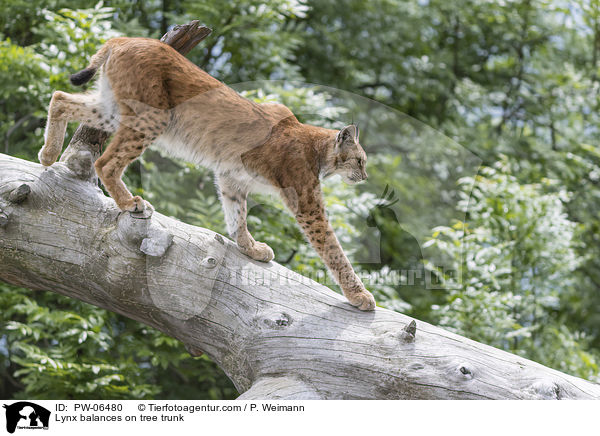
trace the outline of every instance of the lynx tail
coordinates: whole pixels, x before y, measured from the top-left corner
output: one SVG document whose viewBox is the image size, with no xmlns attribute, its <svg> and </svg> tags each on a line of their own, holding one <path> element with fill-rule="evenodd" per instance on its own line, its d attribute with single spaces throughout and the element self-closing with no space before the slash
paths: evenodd
<svg viewBox="0 0 600 436">
<path fill-rule="evenodd" d="M 84 69 L 70 76 L 70 80 L 72 84 L 77 86 L 82 85 L 88 82 L 95 74 L 99 67 L 101 67 L 107 60 L 110 54 L 110 48 L 108 44 L 105 44 L 91 59 L 90 64 Z"/>
</svg>

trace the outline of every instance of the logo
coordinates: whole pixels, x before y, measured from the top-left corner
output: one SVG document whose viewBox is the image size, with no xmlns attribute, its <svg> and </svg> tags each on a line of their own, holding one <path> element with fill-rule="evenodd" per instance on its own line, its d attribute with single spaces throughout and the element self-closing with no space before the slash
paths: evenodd
<svg viewBox="0 0 600 436">
<path fill-rule="evenodd" d="M 31 402 L 22 401 L 9 405 L 2 405 L 6 410 L 6 428 L 9 433 L 14 433 L 16 429 L 48 429 L 50 416 L 51 412 L 43 407 Z"/>
</svg>

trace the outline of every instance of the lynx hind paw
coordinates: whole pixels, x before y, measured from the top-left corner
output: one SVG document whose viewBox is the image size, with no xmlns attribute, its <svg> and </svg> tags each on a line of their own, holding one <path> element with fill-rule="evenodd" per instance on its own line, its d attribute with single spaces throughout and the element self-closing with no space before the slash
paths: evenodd
<svg viewBox="0 0 600 436">
<path fill-rule="evenodd" d="M 41 148 L 38 154 L 38 159 L 41 164 L 46 167 L 50 166 L 56 162 L 57 157 L 49 157 L 46 152 L 45 154 L 44 148 Z"/>
<path fill-rule="evenodd" d="M 257 261 L 264 262 L 269 262 L 274 259 L 274 253 L 272 249 L 267 244 L 260 242 L 255 242 L 251 248 L 246 248 L 240 247 L 241 251 L 248 256 Z"/>
<path fill-rule="evenodd" d="M 130 201 L 122 210 L 124 211 L 128 211 L 132 213 L 142 213 L 147 210 L 153 213 L 154 209 L 153 206 L 148 202 L 143 199 L 139 196 L 134 196 Z"/>
<path fill-rule="evenodd" d="M 371 293 L 365 290 L 362 291 L 362 292 L 355 294 L 351 297 L 348 298 L 349 302 L 354 306 L 363 311 L 371 311 L 375 309 L 376 305 L 375 299 Z"/>
</svg>

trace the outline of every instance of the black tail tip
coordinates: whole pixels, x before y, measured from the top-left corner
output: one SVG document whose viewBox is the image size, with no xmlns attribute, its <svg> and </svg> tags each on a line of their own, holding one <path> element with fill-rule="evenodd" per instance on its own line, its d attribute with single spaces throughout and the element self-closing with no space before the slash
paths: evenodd
<svg viewBox="0 0 600 436">
<path fill-rule="evenodd" d="M 96 69 L 88 68 L 86 68 L 70 76 L 70 80 L 72 84 L 78 86 L 88 82 L 94 75 L 96 71 Z"/>
</svg>

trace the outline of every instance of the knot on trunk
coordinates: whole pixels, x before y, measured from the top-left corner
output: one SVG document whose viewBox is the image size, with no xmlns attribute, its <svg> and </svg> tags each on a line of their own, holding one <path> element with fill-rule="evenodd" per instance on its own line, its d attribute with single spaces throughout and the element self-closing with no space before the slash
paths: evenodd
<svg viewBox="0 0 600 436">
<path fill-rule="evenodd" d="M 151 219 L 151 211 L 147 210 L 140 214 L 126 213 L 121 214 L 118 220 L 118 225 L 117 232 L 120 240 L 126 242 L 126 244 L 136 248 L 146 255 L 154 257 L 162 257 L 171 245 L 173 240 L 173 235 L 163 226 Z"/>
<path fill-rule="evenodd" d="M 189 354 L 193 357 L 198 357 L 203 355 L 205 353 L 200 349 L 198 348 L 194 345 L 188 343 L 184 343 L 184 345 Z"/>
<path fill-rule="evenodd" d="M 400 335 L 401 339 L 405 341 L 406 342 L 412 342 L 415 340 L 416 334 L 416 324 L 415 320 L 412 320 L 408 325 L 404 327 Z"/>
<path fill-rule="evenodd" d="M 468 365 L 465 364 L 461 365 L 457 368 L 458 371 L 462 376 L 465 380 L 469 380 L 473 379 L 474 375 L 473 371 Z"/>
<path fill-rule="evenodd" d="M 95 179 L 94 158 L 91 152 L 86 150 L 79 150 L 68 155 L 64 162 L 69 169 L 79 180 L 92 181 Z"/>
<path fill-rule="evenodd" d="M 263 325 L 269 329 L 280 330 L 287 328 L 293 323 L 293 318 L 289 314 L 282 312 L 281 313 L 275 312 L 277 313 L 272 313 L 262 316 L 262 321 Z"/>
<path fill-rule="evenodd" d="M 218 262 L 217 261 L 214 257 L 208 256 L 209 257 L 205 257 L 200 263 L 202 266 L 208 269 L 212 269 L 216 267 Z"/>
<path fill-rule="evenodd" d="M 551 380 L 540 380 L 532 384 L 532 389 L 541 399 L 552 400 L 558 400 L 562 398 L 562 390 L 560 386 L 555 382 Z"/>
<path fill-rule="evenodd" d="M 20 204 L 24 202 L 27 198 L 31 192 L 31 187 L 25 183 L 12 190 L 8 196 L 8 202 L 15 204 Z"/>
<path fill-rule="evenodd" d="M 1 209 L 0 210 L 0 228 L 4 227 L 8 224 L 9 218 L 8 214 Z"/>
</svg>

